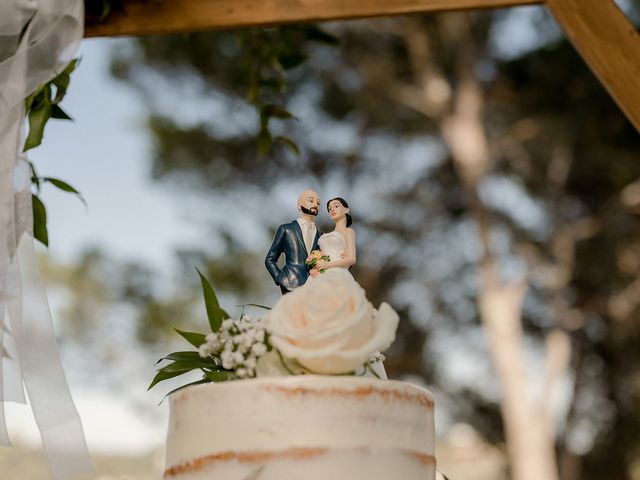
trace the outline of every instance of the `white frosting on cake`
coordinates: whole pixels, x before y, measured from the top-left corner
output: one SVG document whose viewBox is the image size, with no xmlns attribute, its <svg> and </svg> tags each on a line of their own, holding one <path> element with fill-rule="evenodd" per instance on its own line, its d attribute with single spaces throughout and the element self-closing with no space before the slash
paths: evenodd
<svg viewBox="0 0 640 480">
<path fill-rule="evenodd" d="M 431 480 L 435 478 L 433 399 L 429 391 L 403 382 L 351 377 L 303 375 L 277 378 L 264 378 L 194 386 L 177 392 L 170 397 L 170 419 L 167 444 L 165 479 L 196 480 L 305 480 L 376 479 Z"/>
</svg>

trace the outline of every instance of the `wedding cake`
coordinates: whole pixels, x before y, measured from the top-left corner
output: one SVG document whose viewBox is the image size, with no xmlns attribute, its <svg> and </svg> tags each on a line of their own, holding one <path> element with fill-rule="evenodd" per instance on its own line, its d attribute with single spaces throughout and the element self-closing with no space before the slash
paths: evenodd
<svg viewBox="0 0 640 480">
<path fill-rule="evenodd" d="M 303 375 L 277 378 L 262 378 L 196 386 L 176 392 L 170 398 L 170 416 L 164 479 L 197 480 L 356 480 L 360 479 L 373 480 L 433 480 L 435 476 L 433 399 L 429 391 L 403 382 L 354 377 Z"/>
<path fill-rule="evenodd" d="M 403 382 L 382 380 L 380 355 L 393 341 L 398 322 L 398 314 L 384 302 L 377 310 L 368 302 L 361 287 L 350 277 L 329 272 L 281 297 L 265 317 L 256 320 L 243 316 L 237 320 L 211 321 L 213 331 L 207 336 L 178 332 L 199 349 L 198 353 L 177 352 L 168 356 L 174 363 L 160 370 L 157 378 L 163 380 L 181 369 L 196 365 L 212 383 L 191 386 L 170 394 L 170 416 L 167 440 L 165 479 L 188 480 L 435 480 L 434 436 L 434 400 L 428 390 Z"/>
</svg>

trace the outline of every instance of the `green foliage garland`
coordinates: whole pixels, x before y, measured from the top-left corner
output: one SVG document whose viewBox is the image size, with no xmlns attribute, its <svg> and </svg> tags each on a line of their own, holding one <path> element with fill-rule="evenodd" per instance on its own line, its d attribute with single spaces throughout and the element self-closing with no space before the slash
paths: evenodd
<svg viewBox="0 0 640 480">
<path fill-rule="evenodd" d="M 25 100 L 25 115 L 28 119 L 29 131 L 23 148 L 23 152 L 33 149 L 41 144 L 47 122 L 51 119 L 68 120 L 73 120 L 59 105 L 66 95 L 70 81 L 70 76 L 79 63 L 79 59 L 74 59 L 66 66 L 64 70 L 48 83 L 42 85 Z M 79 191 L 65 181 L 51 177 L 39 177 L 32 162 L 29 162 L 32 174 L 31 181 L 37 192 L 32 194 L 33 223 L 34 238 L 48 247 L 48 239 L 46 207 L 39 196 L 42 183 L 48 183 L 65 192 L 71 193 L 77 196 L 86 204 Z"/>
</svg>

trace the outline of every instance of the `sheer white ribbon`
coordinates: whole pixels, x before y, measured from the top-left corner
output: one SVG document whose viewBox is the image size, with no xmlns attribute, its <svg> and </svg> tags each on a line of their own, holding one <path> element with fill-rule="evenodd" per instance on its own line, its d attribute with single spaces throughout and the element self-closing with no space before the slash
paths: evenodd
<svg viewBox="0 0 640 480">
<path fill-rule="evenodd" d="M 57 480 L 73 478 L 93 471 L 79 417 L 69 391 L 57 348 L 49 307 L 34 248 L 29 167 L 24 155 L 20 154 L 23 137 L 24 99 L 40 85 L 52 79 L 68 64 L 82 39 L 84 15 L 82 0 L 3 0 L 0 9 L 0 404 L 0 444 L 10 445 L 4 417 L 4 402 L 11 401 L 25 403 L 24 385 L 26 389 L 42 439 L 43 449 L 53 477 Z"/>
</svg>

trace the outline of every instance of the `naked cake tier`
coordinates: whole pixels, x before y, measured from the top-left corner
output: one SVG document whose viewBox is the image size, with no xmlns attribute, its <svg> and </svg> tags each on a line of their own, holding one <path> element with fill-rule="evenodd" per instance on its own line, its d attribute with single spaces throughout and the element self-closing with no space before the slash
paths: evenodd
<svg viewBox="0 0 640 480">
<path fill-rule="evenodd" d="M 301 375 L 275 378 L 262 378 L 196 386 L 178 391 L 170 396 L 170 421 L 168 430 L 165 479 L 188 480 L 306 480 L 377 479 L 430 480 L 435 479 L 433 396 L 426 390 L 403 382 L 346 376 Z"/>
</svg>

